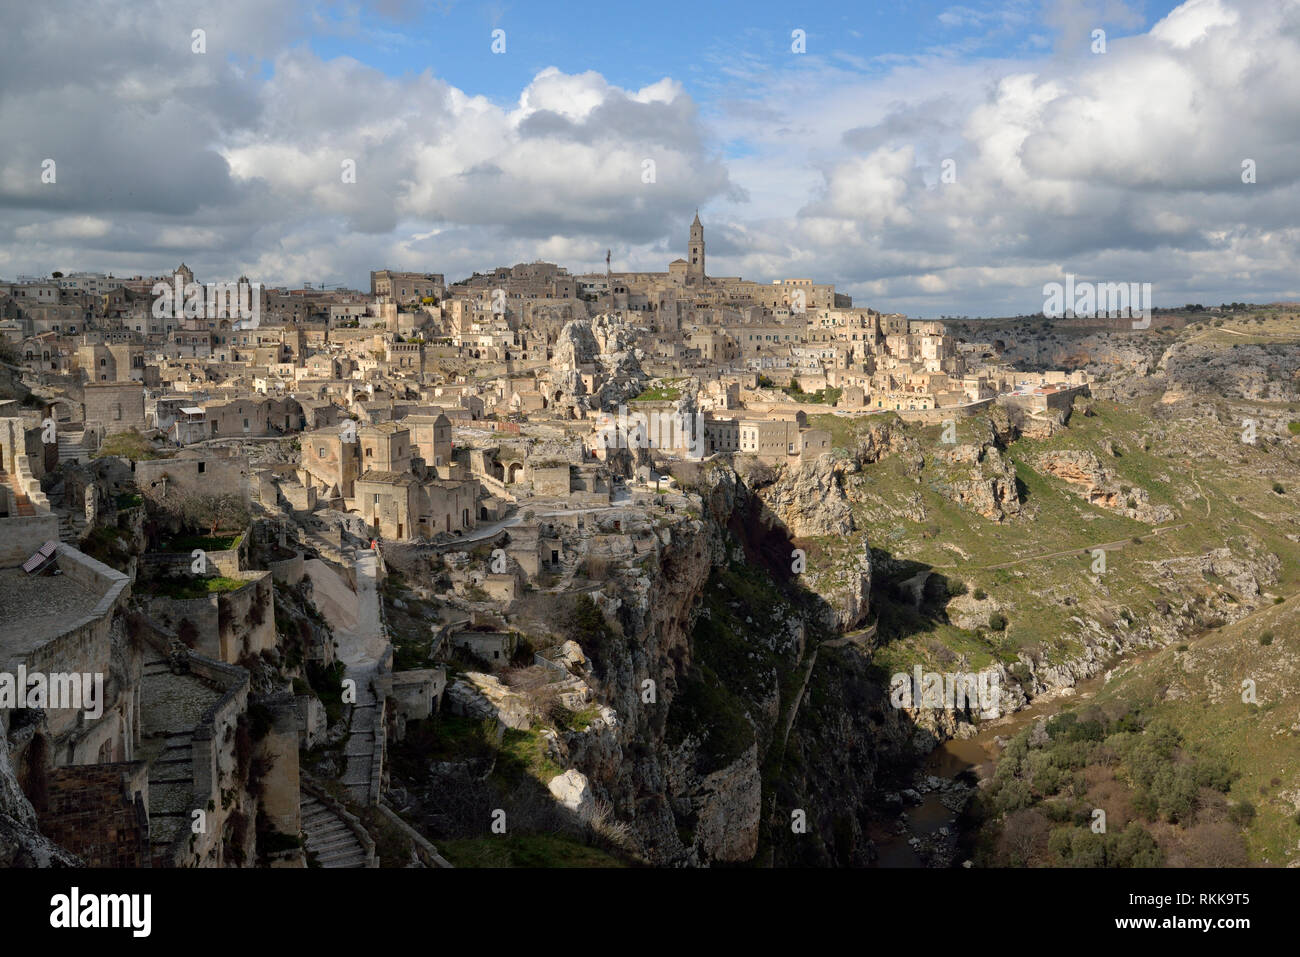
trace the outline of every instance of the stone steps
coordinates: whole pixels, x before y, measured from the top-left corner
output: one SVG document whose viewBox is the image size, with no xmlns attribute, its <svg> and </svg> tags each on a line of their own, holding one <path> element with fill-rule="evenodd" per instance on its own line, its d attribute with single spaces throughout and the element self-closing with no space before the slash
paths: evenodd
<svg viewBox="0 0 1300 957">
<path fill-rule="evenodd" d="M 362 868 L 366 866 L 366 851 L 348 824 L 329 807 L 313 796 L 304 792 L 300 799 L 300 818 L 306 848 L 323 868 Z"/>
<path fill-rule="evenodd" d="M 14 504 L 14 508 L 17 517 L 35 516 L 35 509 L 26 493 L 21 489 L 13 477 L 7 472 L 0 470 L 0 483 L 10 487 Z"/>
<path fill-rule="evenodd" d="M 59 539 L 65 543 L 75 545 L 84 537 L 87 527 L 87 523 L 84 517 L 79 515 L 59 515 Z"/>
<path fill-rule="evenodd" d="M 78 432 L 71 432 L 59 431 L 57 435 L 58 457 L 60 464 L 69 461 L 78 460 L 86 455 L 86 450 L 84 444 L 84 431 Z"/>
</svg>

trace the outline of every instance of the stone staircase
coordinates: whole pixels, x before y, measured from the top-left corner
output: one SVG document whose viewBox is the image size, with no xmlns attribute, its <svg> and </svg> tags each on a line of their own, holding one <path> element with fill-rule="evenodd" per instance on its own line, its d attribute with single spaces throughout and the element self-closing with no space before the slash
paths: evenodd
<svg viewBox="0 0 1300 957">
<path fill-rule="evenodd" d="M 15 517 L 24 517 L 36 515 L 35 509 L 29 497 L 15 481 L 13 476 L 0 469 L 0 483 L 9 488 L 14 504 Z"/>
<path fill-rule="evenodd" d="M 364 868 L 369 866 L 367 852 L 349 824 L 333 809 L 305 791 L 300 796 L 300 810 L 301 824 L 306 849 L 323 868 Z"/>
<path fill-rule="evenodd" d="M 151 855 L 157 861 L 164 860 L 178 837 L 189 831 L 192 821 L 190 802 L 194 783 L 193 756 L 193 728 L 185 730 L 165 730 L 151 729 L 151 736 L 155 741 L 162 737 L 161 750 L 155 743 L 149 750 L 160 750 L 149 764 L 148 775 Z M 168 663 L 160 658 L 143 662 L 142 676 L 144 689 L 151 690 L 155 680 L 171 678 L 172 673 Z"/>
<path fill-rule="evenodd" d="M 77 513 L 59 514 L 59 538 L 61 542 L 76 546 L 86 534 L 88 524 L 82 514 Z"/>
<path fill-rule="evenodd" d="M 373 667 L 349 667 L 346 675 L 356 681 L 357 700 L 351 711 L 350 732 L 345 747 L 345 770 L 340 782 L 348 789 L 350 800 L 364 806 L 376 803 L 377 795 L 372 794 L 376 755 L 381 754 L 384 746 L 381 735 L 379 704 L 370 684 L 374 673 Z"/>
<path fill-rule="evenodd" d="M 85 440 L 85 435 L 84 431 L 61 431 L 57 432 L 58 457 L 60 464 L 69 461 L 79 461 L 86 457 Z"/>
</svg>

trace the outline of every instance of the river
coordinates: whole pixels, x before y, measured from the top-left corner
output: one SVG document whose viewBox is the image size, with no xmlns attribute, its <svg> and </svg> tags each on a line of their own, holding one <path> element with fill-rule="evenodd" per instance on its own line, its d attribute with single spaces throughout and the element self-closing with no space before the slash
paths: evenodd
<svg viewBox="0 0 1300 957">
<path fill-rule="evenodd" d="M 977 734 L 969 738 L 945 740 L 927 755 L 914 777 L 918 785 L 933 778 L 942 782 L 941 788 L 929 788 L 921 793 L 920 803 L 906 809 L 900 817 L 905 826 L 897 832 L 881 831 L 873 835 L 878 855 L 876 867 L 921 867 L 926 866 L 914 843 L 914 839 L 925 845 L 940 839 L 952 847 L 959 837 L 959 811 L 950 805 L 960 805 L 961 788 L 958 779 L 969 772 L 979 781 L 991 776 L 1001 749 L 997 739 L 1006 741 L 1037 720 L 1080 705 L 1091 698 L 1105 685 L 1107 677 L 1116 667 L 1130 665 L 1150 657 L 1162 650 L 1154 647 L 1117 660 L 1096 674 L 1061 692 L 1038 696 L 1026 707 L 1010 715 L 979 723 Z"/>
</svg>

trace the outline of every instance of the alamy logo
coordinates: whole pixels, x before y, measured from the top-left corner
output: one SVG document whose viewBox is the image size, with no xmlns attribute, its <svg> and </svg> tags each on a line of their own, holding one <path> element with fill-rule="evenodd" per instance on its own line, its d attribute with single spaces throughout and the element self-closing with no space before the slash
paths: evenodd
<svg viewBox="0 0 1300 957">
<path fill-rule="evenodd" d="M 1043 286 L 1044 303 L 1043 312 L 1047 318 L 1092 318 L 1100 316 L 1133 319 L 1132 329 L 1149 329 L 1152 312 L 1152 283 L 1106 283 L 1076 282 L 1074 274 L 1066 274 L 1065 283 L 1051 282 Z"/>
<path fill-rule="evenodd" d="M 173 284 L 160 281 L 151 288 L 155 298 L 152 308 L 153 317 L 158 319 L 205 318 L 209 319 L 230 318 L 240 320 L 235 328 L 255 328 L 260 325 L 261 283 L 247 281 L 200 284 L 196 282 L 184 284 L 177 275 Z"/>
<path fill-rule="evenodd" d="M 985 714 L 997 711 L 1000 697 L 1000 680 L 997 672 L 977 672 L 947 673 L 923 672 L 921 665 L 916 665 L 912 675 L 900 672 L 891 677 L 890 703 L 897 709 L 930 709 L 963 710 L 971 706 Z"/>
<path fill-rule="evenodd" d="M 680 450 L 693 459 L 703 457 L 705 445 L 704 413 L 658 412 L 628 412 L 626 406 L 620 404 L 617 416 L 602 412 L 597 431 L 604 448 L 654 448 L 666 450 Z"/>
<path fill-rule="evenodd" d="M 103 673 L 28 673 L 25 665 L 19 665 L 17 674 L 0 672 L 0 708 L 13 709 L 67 710 L 82 709 L 88 719 L 96 720 L 103 715 Z"/>
<path fill-rule="evenodd" d="M 61 929 L 94 928 L 130 928 L 136 938 L 147 937 L 151 934 L 151 894 L 82 894 L 77 886 L 73 886 L 68 894 L 56 894 L 50 900 L 51 908 L 50 927 Z"/>
</svg>

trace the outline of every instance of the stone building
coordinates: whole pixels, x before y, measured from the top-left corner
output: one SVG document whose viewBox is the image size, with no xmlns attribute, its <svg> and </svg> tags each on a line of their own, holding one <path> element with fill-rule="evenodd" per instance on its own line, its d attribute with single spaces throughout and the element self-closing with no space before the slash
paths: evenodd
<svg viewBox="0 0 1300 957">
<path fill-rule="evenodd" d="M 145 412 L 145 389 L 140 383 L 126 382 L 95 382 L 84 385 L 85 422 L 88 426 L 95 425 L 101 427 L 105 436 L 132 430 L 143 431 L 148 427 Z"/>
<path fill-rule="evenodd" d="M 383 537 L 393 539 L 430 538 L 438 534 L 470 531 L 477 525 L 480 483 L 475 479 L 461 480 L 421 479 L 410 472 L 368 470 L 358 477 L 355 483 L 356 506 L 363 519 Z"/>
</svg>

